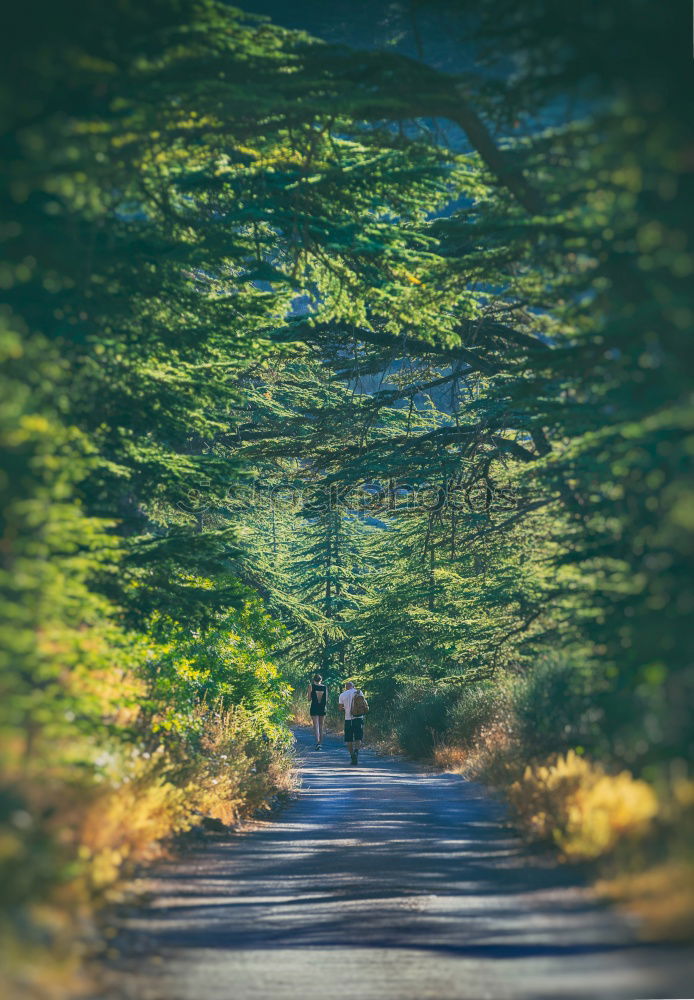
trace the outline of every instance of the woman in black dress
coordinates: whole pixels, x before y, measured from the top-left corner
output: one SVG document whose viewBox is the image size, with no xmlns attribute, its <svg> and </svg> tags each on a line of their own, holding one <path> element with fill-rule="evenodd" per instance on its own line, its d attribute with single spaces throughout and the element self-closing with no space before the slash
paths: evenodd
<svg viewBox="0 0 694 1000">
<path fill-rule="evenodd" d="M 318 673 L 313 675 L 313 680 L 307 692 L 310 698 L 310 713 L 313 723 L 316 742 L 316 750 L 320 750 L 323 737 L 324 725 L 328 694 L 328 690 L 326 685 L 322 683 L 322 676 Z"/>
</svg>

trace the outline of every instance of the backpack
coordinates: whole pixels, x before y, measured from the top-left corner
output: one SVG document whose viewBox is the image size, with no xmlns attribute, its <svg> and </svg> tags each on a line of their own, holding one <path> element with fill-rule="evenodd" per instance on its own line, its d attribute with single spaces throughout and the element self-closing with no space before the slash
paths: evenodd
<svg viewBox="0 0 694 1000">
<path fill-rule="evenodd" d="M 351 702 L 351 713 L 352 717 L 363 717 L 368 713 L 369 709 L 368 703 L 361 690 L 357 690 Z"/>
</svg>

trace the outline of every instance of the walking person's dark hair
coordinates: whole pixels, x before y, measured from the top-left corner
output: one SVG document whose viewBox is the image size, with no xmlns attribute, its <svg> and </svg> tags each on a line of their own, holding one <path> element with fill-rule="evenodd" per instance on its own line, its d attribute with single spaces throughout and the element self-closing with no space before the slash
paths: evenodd
<svg viewBox="0 0 694 1000">
<path fill-rule="evenodd" d="M 320 673 L 316 672 L 313 676 L 313 682 L 317 684 L 323 683 L 322 682 L 322 676 Z"/>
</svg>

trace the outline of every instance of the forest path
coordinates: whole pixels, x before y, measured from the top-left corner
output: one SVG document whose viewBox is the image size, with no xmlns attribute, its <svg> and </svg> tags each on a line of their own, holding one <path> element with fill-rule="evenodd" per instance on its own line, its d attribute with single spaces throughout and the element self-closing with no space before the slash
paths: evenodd
<svg viewBox="0 0 694 1000">
<path fill-rule="evenodd" d="M 636 944 L 623 921 L 594 903 L 586 891 L 569 885 L 570 873 L 525 848 L 504 823 L 501 809 L 477 786 L 453 775 L 428 773 L 410 763 L 366 750 L 359 768 L 350 768 L 345 750 L 334 736 L 316 753 L 307 730 L 297 730 L 303 788 L 277 819 L 259 824 L 244 835 L 215 841 L 157 868 L 150 902 L 124 918 L 124 931 L 140 950 L 118 962 L 118 995 L 140 1000 L 340 1000 L 354 996 L 361 1000 L 577 1000 L 581 998 L 683 998 L 694 977 L 682 949 Z"/>
</svg>

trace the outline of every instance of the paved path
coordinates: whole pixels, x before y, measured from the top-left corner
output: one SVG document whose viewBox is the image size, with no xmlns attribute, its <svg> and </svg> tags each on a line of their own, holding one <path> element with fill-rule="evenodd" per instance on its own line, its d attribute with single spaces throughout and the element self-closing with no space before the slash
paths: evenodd
<svg viewBox="0 0 694 1000">
<path fill-rule="evenodd" d="M 279 816 L 244 835 L 217 840 L 159 868 L 150 904 L 126 917 L 126 934 L 141 952 L 123 960 L 118 974 L 119 994 L 137 1000 L 383 1000 L 590 1000 L 693 997 L 694 973 L 681 949 L 635 944 L 624 922 L 593 903 L 584 891 L 567 886 L 568 873 L 524 848 L 504 825 L 500 811 L 478 787 L 456 776 L 426 773 L 410 764 L 366 750 L 360 769 L 349 768 L 344 749 L 332 737 L 323 752 L 314 752 L 307 733 L 298 731 L 304 788 Z"/>
</svg>

